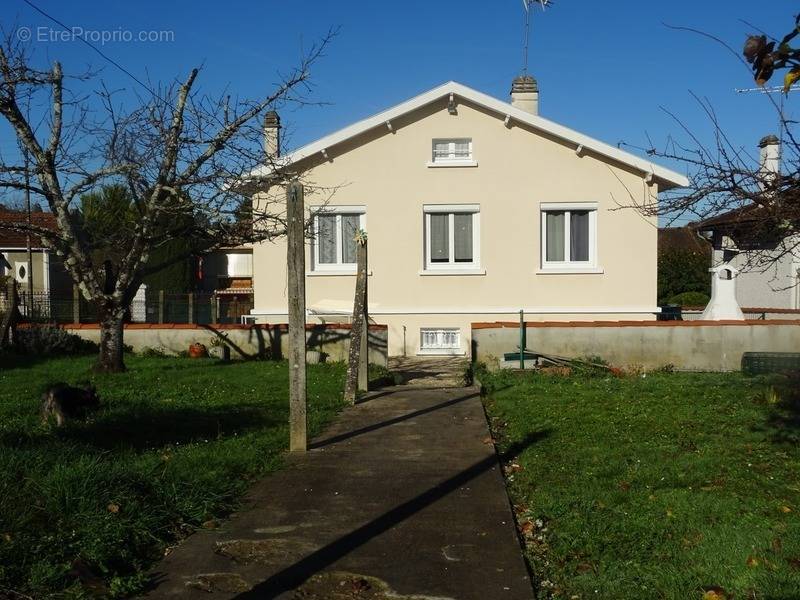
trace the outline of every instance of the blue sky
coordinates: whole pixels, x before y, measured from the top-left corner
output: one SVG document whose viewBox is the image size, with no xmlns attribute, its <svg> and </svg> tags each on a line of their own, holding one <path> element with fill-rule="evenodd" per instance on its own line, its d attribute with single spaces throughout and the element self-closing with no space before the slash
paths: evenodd
<svg viewBox="0 0 800 600">
<path fill-rule="evenodd" d="M 292 145 L 300 145 L 451 79 L 506 100 L 511 80 L 521 70 L 522 0 L 407 0 L 403 2 L 354 1 L 174 2 L 139 0 L 135 2 L 61 2 L 38 0 L 35 4 L 67 24 L 89 30 L 172 31 L 173 41 L 160 43 L 112 42 L 102 45 L 103 51 L 138 77 L 160 82 L 184 77 L 193 66 L 202 65 L 200 84 L 212 94 L 226 86 L 245 98 L 265 95 L 279 78 L 277 72 L 296 63 L 300 53 L 332 27 L 342 28 L 326 56 L 313 69 L 315 99 L 329 104 L 289 111 L 282 115 L 292 132 Z M 729 135 L 740 145 L 749 147 L 778 126 L 775 111 L 762 94 L 736 94 L 735 88 L 753 86 L 749 73 L 726 49 L 699 35 L 669 29 L 666 24 L 696 28 L 716 35 L 737 49 L 754 27 L 741 23 L 740 18 L 776 36 L 789 30 L 798 3 L 780 0 L 766 2 L 675 0 L 669 2 L 558 0 L 552 8 L 534 15 L 529 70 L 541 83 L 541 115 L 608 142 L 647 146 L 648 135 L 658 147 L 671 135 L 686 139 L 677 123 L 661 109 L 668 108 L 703 139 L 710 139 L 710 125 L 689 92 L 710 100 Z M 88 64 L 103 68 L 102 77 L 113 87 L 136 88 L 134 81 L 77 41 L 40 41 L 39 27 L 57 27 L 20 0 L 4 0 L 3 29 L 30 27 L 39 59 L 61 59 L 67 71 L 80 71 Z M 0 150 L 14 144 L 0 128 Z M 787 99 L 787 111 L 791 115 L 800 96 Z"/>
</svg>

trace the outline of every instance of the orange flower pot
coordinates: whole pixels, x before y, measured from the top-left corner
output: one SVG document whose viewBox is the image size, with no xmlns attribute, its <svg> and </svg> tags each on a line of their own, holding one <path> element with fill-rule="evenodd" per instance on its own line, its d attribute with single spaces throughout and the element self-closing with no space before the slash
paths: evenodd
<svg viewBox="0 0 800 600">
<path fill-rule="evenodd" d="M 189 346 L 189 358 L 203 358 L 208 357 L 208 352 L 206 346 L 200 343 L 194 343 Z"/>
</svg>

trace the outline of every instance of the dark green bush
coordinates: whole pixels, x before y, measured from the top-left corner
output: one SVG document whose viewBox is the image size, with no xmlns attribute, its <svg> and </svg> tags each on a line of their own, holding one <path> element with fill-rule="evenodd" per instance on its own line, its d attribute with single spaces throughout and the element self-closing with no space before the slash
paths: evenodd
<svg viewBox="0 0 800 600">
<path fill-rule="evenodd" d="M 706 306 L 710 299 L 707 293 L 692 291 L 687 291 L 673 296 L 668 299 L 667 303 L 682 306 L 690 306 L 694 307 L 701 306 Z"/>
<path fill-rule="evenodd" d="M 63 356 L 93 353 L 98 351 L 98 345 L 93 342 L 84 339 L 61 328 L 52 326 L 32 326 L 17 329 L 16 348 L 20 353 L 41 356 Z"/>
</svg>

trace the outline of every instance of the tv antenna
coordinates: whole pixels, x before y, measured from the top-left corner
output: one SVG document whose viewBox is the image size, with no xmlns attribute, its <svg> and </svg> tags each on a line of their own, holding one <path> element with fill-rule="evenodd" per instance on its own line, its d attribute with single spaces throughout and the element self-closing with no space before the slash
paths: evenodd
<svg viewBox="0 0 800 600">
<path fill-rule="evenodd" d="M 779 93 L 779 121 L 778 125 L 779 133 L 778 138 L 782 149 L 783 144 L 785 127 L 786 126 L 784 108 L 784 101 L 790 92 L 800 91 L 800 85 L 794 85 L 786 89 L 782 86 L 763 86 L 747 88 L 735 88 L 734 91 L 739 94 L 746 94 L 755 93 L 768 94 Z"/>
<path fill-rule="evenodd" d="M 525 11 L 524 42 L 523 45 L 523 63 L 522 74 L 527 75 L 529 45 L 531 26 L 531 19 L 532 5 L 538 4 L 543 10 L 553 5 L 553 0 L 522 0 Z"/>
</svg>

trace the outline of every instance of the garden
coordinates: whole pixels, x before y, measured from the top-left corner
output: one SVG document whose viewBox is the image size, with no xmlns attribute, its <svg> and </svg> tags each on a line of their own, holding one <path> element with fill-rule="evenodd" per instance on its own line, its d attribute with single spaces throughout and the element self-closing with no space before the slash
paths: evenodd
<svg viewBox="0 0 800 600">
<path fill-rule="evenodd" d="M 536 441 L 503 465 L 522 538 L 540 598 L 705 598 L 796 598 L 800 585 L 800 398 L 796 380 L 775 376 L 745 377 L 740 374 L 614 372 L 583 368 L 549 373 L 478 372 L 495 437 L 501 451 L 532 438 Z"/>
<path fill-rule="evenodd" d="M 235 509 L 252 479 L 281 467 L 283 454 L 288 445 L 288 370 L 286 362 L 251 361 L 233 362 L 158 356 L 155 351 L 149 356 L 126 355 L 127 373 L 102 375 L 91 372 L 96 355 L 42 358 L 36 354 L 3 354 L 0 376 L 0 597 L 122 597 L 145 590 L 148 569 L 185 536 L 199 528 L 215 528 L 221 519 Z M 102 404 L 96 412 L 58 428 L 41 421 L 41 396 L 47 385 L 59 382 L 78 384 L 85 381 L 95 385 Z M 308 434 L 314 435 L 343 407 L 344 364 L 321 364 L 308 366 Z"/>
</svg>

